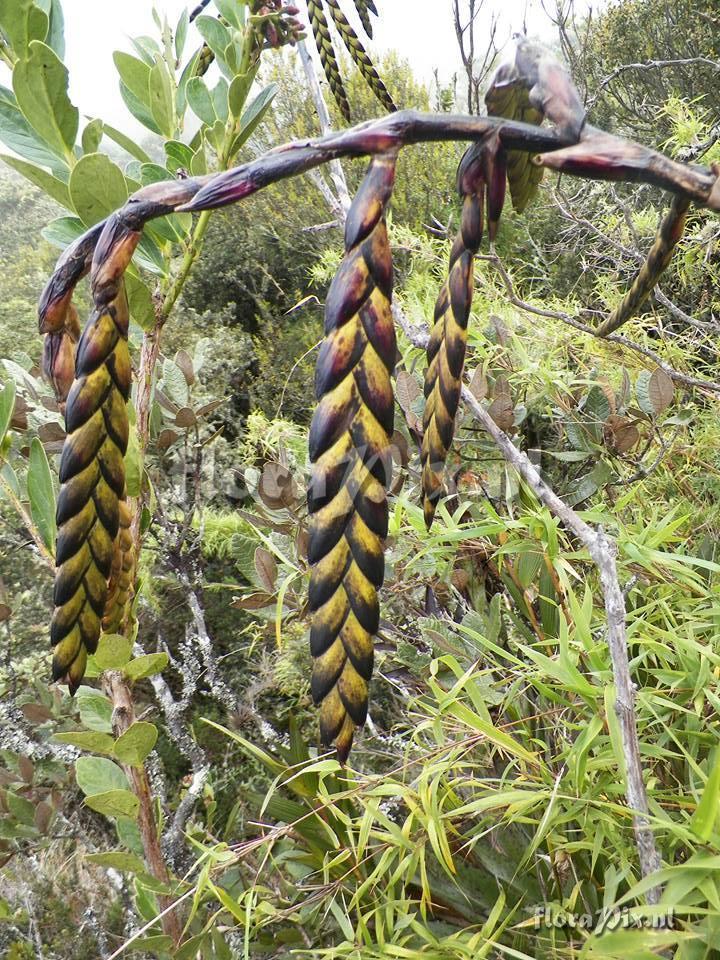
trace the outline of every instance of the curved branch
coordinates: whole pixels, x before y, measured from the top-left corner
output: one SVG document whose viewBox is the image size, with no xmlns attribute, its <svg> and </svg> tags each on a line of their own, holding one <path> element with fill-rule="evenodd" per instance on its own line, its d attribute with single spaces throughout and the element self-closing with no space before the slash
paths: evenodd
<svg viewBox="0 0 720 960">
<path fill-rule="evenodd" d="M 720 212 L 720 180 L 715 169 L 679 163 L 640 144 L 585 126 L 578 142 L 551 130 L 502 118 L 423 113 L 408 110 L 313 140 L 295 142 L 277 148 L 248 163 L 219 174 L 153 184 L 135 193 L 123 208 L 78 238 L 63 254 L 40 300 L 40 332 L 51 330 L 54 317 L 61 316 L 74 287 L 87 270 L 91 257 L 97 270 L 101 264 L 96 248 L 108 249 L 119 230 L 140 230 L 147 221 L 176 211 L 191 212 L 215 209 L 238 201 L 274 183 L 340 158 L 373 155 L 420 143 L 448 141 L 478 141 L 495 130 L 503 148 L 542 154 L 536 162 L 557 170 L 592 179 L 651 183 L 700 205 Z"/>
</svg>

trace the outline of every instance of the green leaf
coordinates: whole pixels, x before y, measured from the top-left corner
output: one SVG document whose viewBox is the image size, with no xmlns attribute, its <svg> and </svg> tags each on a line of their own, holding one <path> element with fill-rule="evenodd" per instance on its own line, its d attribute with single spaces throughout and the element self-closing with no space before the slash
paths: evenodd
<svg viewBox="0 0 720 960">
<path fill-rule="evenodd" d="M 131 318 L 145 331 L 152 329 L 155 319 L 155 313 L 152 295 L 147 285 L 140 279 L 128 271 L 125 275 L 125 282 Z"/>
<path fill-rule="evenodd" d="M 690 823 L 691 828 L 700 839 L 707 842 L 712 834 L 720 807 L 720 756 L 716 750 L 710 761 L 711 769 L 702 796 Z"/>
<path fill-rule="evenodd" d="M 123 668 L 131 657 L 133 641 L 119 634 L 103 634 L 100 639 L 99 645 L 95 655 L 96 663 L 101 670 L 111 670 Z"/>
<path fill-rule="evenodd" d="M 105 733 L 109 733 L 113 730 L 111 721 L 112 713 L 112 705 L 109 699 L 91 688 L 83 688 L 90 693 L 81 696 L 78 690 L 78 704 L 81 721 L 89 730 Z"/>
<path fill-rule="evenodd" d="M 27 485 L 32 519 L 37 527 L 43 542 L 50 551 L 54 551 L 56 535 L 56 526 L 55 517 L 56 505 L 55 492 L 47 456 L 40 440 L 36 436 L 31 442 L 27 481 Z"/>
<path fill-rule="evenodd" d="M 155 274 L 161 275 L 165 274 L 166 267 L 163 255 L 156 242 L 145 232 L 139 242 L 135 257 L 138 263 L 146 269 Z"/>
<path fill-rule="evenodd" d="M 91 795 L 86 797 L 85 804 L 92 809 L 109 817 L 127 817 L 136 819 L 139 808 L 139 799 L 128 790 L 117 789 Z"/>
<path fill-rule="evenodd" d="M 201 121 L 209 126 L 213 125 L 217 119 L 212 97 L 202 77 L 192 77 L 187 84 L 186 94 L 189 106 L 195 114 Z"/>
<path fill-rule="evenodd" d="M 64 58 L 65 52 L 64 29 L 64 16 L 62 8 L 61 0 L 36 0 L 36 4 L 45 12 L 49 19 L 49 26 L 47 34 L 44 38 L 47 43 L 57 54 L 60 59 Z"/>
<path fill-rule="evenodd" d="M 650 394 L 650 383 L 652 375 L 651 371 L 643 370 L 638 375 L 636 383 L 636 395 L 640 409 L 646 414 L 651 417 L 655 418 L 655 409 Z"/>
<path fill-rule="evenodd" d="M 274 756 L 245 738 L 231 730 L 204 717 L 201 717 L 202 722 L 228 737 L 238 744 L 245 753 L 253 758 L 258 760 L 274 775 L 286 772 L 286 766 L 275 758 Z"/>
<path fill-rule="evenodd" d="M 35 805 L 30 801 L 11 791 L 8 791 L 5 796 L 6 801 L 10 814 L 20 823 L 27 826 L 34 826 Z"/>
<path fill-rule="evenodd" d="M 82 149 L 85 154 L 93 153 L 97 151 L 103 136 L 103 122 L 100 118 L 95 118 L 88 123 L 84 129 L 81 138 Z"/>
<path fill-rule="evenodd" d="M 127 951 L 135 953 L 140 952 L 152 954 L 154 956 L 160 957 L 169 956 L 174 944 L 172 938 L 166 935 L 157 934 L 155 935 L 145 936 L 128 942 Z M 179 952 L 173 952 L 173 956 L 179 960 L 181 960 Z"/>
<path fill-rule="evenodd" d="M 144 126 L 156 134 L 161 135 L 161 132 L 153 118 L 149 107 L 144 104 L 141 100 L 137 98 L 127 86 L 121 81 L 120 86 L 121 96 L 127 107 L 133 116 Z"/>
<path fill-rule="evenodd" d="M 14 380 L 8 380 L 0 392 L 0 448 L 1 448 L 10 424 L 14 408 L 16 388 Z"/>
<path fill-rule="evenodd" d="M 207 161 L 204 138 L 193 156 L 191 167 L 191 173 L 195 176 L 200 176 L 206 174 L 208 171 Z"/>
<path fill-rule="evenodd" d="M 14 94 L 0 84 L 0 142 L 27 161 L 52 169 L 55 174 L 66 180 L 69 172 L 67 164 L 51 151 L 30 125 L 21 112 Z"/>
<path fill-rule="evenodd" d="M 177 87 L 176 104 L 177 114 L 180 119 L 184 117 L 187 104 L 186 97 L 186 90 L 187 84 L 191 78 L 195 75 L 198 61 L 201 53 L 201 49 L 198 50 L 189 61 L 183 69 Z"/>
<path fill-rule="evenodd" d="M 130 428 L 129 433 L 128 445 L 125 456 L 126 481 L 127 493 L 129 497 L 139 497 L 141 491 L 142 475 L 142 460 L 139 441 L 136 427 L 133 423 Z M 121 665 L 124 666 L 127 660 Z"/>
<path fill-rule="evenodd" d="M 187 380 L 179 366 L 172 360 L 168 358 L 164 361 L 162 372 L 161 388 L 178 407 L 182 408 L 187 406 L 189 397 Z"/>
<path fill-rule="evenodd" d="M 5 482 L 18 499 L 21 495 L 20 485 L 14 470 L 9 463 L 5 463 L 0 470 L 0 474 Z"/>
<path fill-rule="evenodd" d="M 240 74 L 234 77 L 230 84 L 228 99 L 228 103 L 231 114 L 238 119 L 244 110 L 249 92 L 256 75 L 256 71 L 251 70 L 246 73 Z"/>
<path fill-rule="evenodd" d="M 161 672 L 166 668 L 169 662 L 169 656 L 165 653 L 155 653 L 141 656 L 134 659 L 124 668 L 124 672 L 127 677 L 134 681 L 144 679 Z"/>
<path fill-rule="evenodd" d="M 168 168 L 173 175 L 181 168 L 189 172 L 191 165 L 193 156 L 193 152 L 190 147 L 180 141 L 174 140 L 170 140 L 165 143 L 164 147 L 166 155 L 168 159 Z"/>
<path fill-rule="evenodd" d="M 66 183 L 39 167 L 20 159 L 0 153 L 0 158 L 9 166 L 14 169 L 29 181 L 38 187 L 54 200 L 68 209 L 72 209 L 69 191 Z"/>
<path fill-rule="evenodd" d="M 71 173 L 69 186 L 72 203 L 82 221 L 89 227 L 103 219 L 126 202 L 128 195 L 127 185 L 123 172 L 106 154 L 94 153 L 83 156 L 75 165 Z"/>
<path fill-rule="evenodd" d="M 112 755 L 114 751 L 115 742 L 112 736 L 106 733 L 87 731 L 77 731 L 73 732 L 66 732 L 55 734 L 53 738 L 55 741 L 71 745 L 83 750 L 110 755 Z"/>
<path fill-rule="evenodd" d="M 154 38 L 149 36 L 140 36 L 136 37 L 131 37 L 130 41 L 138 54 L 145 63 L 151 68 L 154 64 L 156 57 L 162 53 L 158 44 Z"/>
<path fill-rule="evenodd" d="M 136 142 L 114 127 L 104 123 L 103 125 L 104 133 L 118 145 L 128 153 L 142 163 L 146 162 L 150 162 L 150 157 Z"/>
<path fill-rule="evenodd" d="M 63 249 L 75 240 L 86 230 L 81 220 L 75 217 L 64 216 L 54 220 L 41 230 L 41 235 L 49 242 Z"/>
<path fill-rule="evenodd" d="M 141 766 L 154 747 L 158 736 L 158 731 L 154 724 L 142 721 L 136 721 L 128 729 L 115 743 L 115 756 L 121 763 L 132 766 Z"/>
<path fill-rule="evenodd" d="M 215 87 L 211 92 L 215 112 L 217 116 L 223 123 L 227 122 L 229 115 L 228 97 L 229 95 L 229 86 L 227 80 L 222 76 Z"/>
<path fill-rule="evenodd" d="M 127 790 L 129 785 L 127 777 L 121 767 L 113 761 L 102 757 L 82 757 L 75 761 L 75 772 L 78 785 L 86 796 L 104 793 L 113 790 Z"/>
<path fill-rule="evenodd" d="M 77 108 L 73 106 L 68 97 L 68 71 L 52 49 L 45 44 L 35 40 L 30 43 L 28 59 L 18 61 L 13 72 L 13 87 L 20 109 L 31 126 L 58 155 L 65 158 L 71 156 L 78 130 L 79 116 Z"/>
<path fill-rule="evenodd" d="M 139 856 L 143 856 L 143 844 L 138 827 L 135 821 L 126 817 L 118 817 L 115 824 L 119 842 L 125 847 Z"/>
<path fill-rule="evenodd" d="M 146 868 L 142 859 L 138 856 L 132 853 L 121 850 L 115 850 L 102 853 L 86 855 L 84 859 L 87 861 L 103 867 L 114 869 L 122 872 L 139 873 L 145 872 Z"/>
<path fill-rule="evenodd" d="M 589 419 L 591 423 L 600 427 L 608 418 L 611 412 L 610 403 L 607 396 L 600 386 L 596 385 L 590 389 L 583 407 L 583 411 Z"/>
<path fill-rule="evenodd" d="M 150 110 L 150 78 L 151 68 L 143 60 L 121 51 L 117 51 L 112 54 L 114 62 L 122 83 L 127 89 L 146 109 Z"/>
<path fill-rule="evenodd" d="M 257 96 L 243 114 L 241 121 L 241 130 L 233 142 L 230 155 L 233 155 L 244 145 L 267 114 L 278 91 L 278 85 L 273 83 L 269 85 Z"/>
<path fill-rule="evenodd" d="M 176 59 L 180 62 L 184 50 L 189 22 L 189 16 L 186 8 L 182 13 L 176 26 L 174 43 Z"/>
<path fill-rule="evenodd" d="M 33 40 L 45 41 L 48 31 L 49 23 L 47 14 L 32 0 L 0 0 L 0 27 L 14 53 L 21 59 L 27 54 L 29 43 Z"/>
<path fill-rule="evenodd" d="M 167 66 L 163 60 L 158 58 L 150 73 L 149 84 L 150 104 L 152 116 L 165 138 L 172 138 L 175 134 L 175 120 L 173 83 Z"/>
<path fill-rule="evenodd" d="M 159 182 L 168 181 L 172 181 L 173 177 L 167 169 L 159 164 L 151 162 L 140 165 L 140 174 L 142 185 L 144 186 Z"/>
<path fill-rule="evenodd" d="M 237 0 L 215 0 L 215 6 L 223 18 L 232 26 L 239 30 L 243 28 L 244 24 L 244 18 L 242 12 L 243 4 L 237 2 Z"/>
<path fill-rule="evenodd" d="M 232 37 L 229 29 L 222 24 L 217 18 L 205 15 L 201 15 L 195 19 L 195 24 L 200 34 L 218 59 L 220 67 L 223 65 L 219 62 L 224 59 L 224 52 L 228 46 L 232 41 Z"/>
</svg>

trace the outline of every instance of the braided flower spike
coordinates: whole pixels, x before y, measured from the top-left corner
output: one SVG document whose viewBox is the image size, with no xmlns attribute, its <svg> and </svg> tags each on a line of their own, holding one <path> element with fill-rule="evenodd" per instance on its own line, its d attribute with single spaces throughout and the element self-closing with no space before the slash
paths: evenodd
<svg viewBox="0 0 720 960">
<path fill-rule="evenodd" d="M 128 440 L 128 419 L 126 405 L 130 393 L 131 369 L 127 340 L 128 306 L 121 278 L 141 235 L 121 225 L 117 218 L 111 218 L 95 250 L 93 284 L 94 308 L 77 347 L 75 380 L 68 396 L 65 416 L 67 433 L 60 464 L 61 487 L 57 507 L 58 532 L 54 596 L 55 608 L 51 628 L 51 641 L 55 649 L 52 670 L 54 680 L 66 680 L 72 694 L 80 686 L 88 654 L 96 651 L 105 610 L 120 518 L 120 502 L 125 490 L 124 456 Z"/>
<path fill-rule="evenodd" d="M 397 108 L 358 36 L 343 12 L 336 0 L 327 0 L 331 16 L 350 55 L 368 85 L 376 97 L 388 112 L 395 112 Z"/>
<path fill-rule="evenodd" d="M 108 585 L 108 593 L 102 623 L 102 630 L 106 633 L 124 633 L 128 623 L 133 596 L 135 572 L 135 556 L 134 545 L 131 531 L 132 515 L 125 494 L 119 503 L 119 529 L 115 544 L 113 559 Z"/>
<path fill-rule="evenodd" d="M 424 516 L 427 528 L 431 528 L 437 503 L 442 493 L 445 460 L 453 439 L 455 418 L 460 398 L 467 341 L 467 327 L 472 301 L 474 282 L 473 263 L 482 239 L 487 160 L 485 144 L 481 141 L 471 146 L 462 158 L 458 173 L 458 187 L 463 200 L 461 227 L 451 250 L 449 275 L 442 287 L 435 307 L 434 322 L 427 348 L 428 365 L 425 378 L 424 432 L 421 453 Z M 493 218 L 500 215 L 494 203 L 492 212 Z"/>
<path fill-rule="evenodd" d="M 323 68 L 334 98 L 345 121 L 349 123 L 351 119 L 350 109 L 338 62 L 322 0 L 307 0 L 308 13 L 313 34 Z"/>
<path fill-rule="evenodd" d="M 363 27 L 368 37 L 372 39 L 373 35 L 373 26 L 370 14 L 377 16 L 378 12 L 373 0 L 354 0 L 354 5 L 361 21 Z"/>
<path fill-rule="evenodd" d="M 602 337 L 609 335 L 638 313 L 657 285 L 660 278 L 671 262 L 676 247 L 683 237 L 690 201 L 685 197 L 674 195 L 669 209 L 662 218 L 655 238 L 650 250 L 631 287 L 619 305 L 597 329 L 596 335 Z"/>
<path fill-rule="evenodd" d="M 316 375 L 317 408 L 310 428 L 309 449 L 313 468 L 308 497 L 311 520 L 309 554 L 311 569 L 309 604 L 312 613 L 311 650 L 314 660 L 312 694 L 320 709 L 321 742 L 329 746 L 334 742 L 341 763 L 349 756 L 355 730 L 365 723 L 368 705 L 368 684 L 373 670 L 373 637 L 380 621 L 377 591 L 384 579 L 383 541 L 387 534 L 388 512 L 386 493 L 391 471 L 390 443 L 394 418 L 392 378 L 397 345 L 391 312 L 392 261 L 384 216 L 394 185 L 395 153 L 374 157 L 349 213 L 346 226 L 344 260 L 328 292 L 325 314 L 325 340 L 318 359 Z"/>
</svg>

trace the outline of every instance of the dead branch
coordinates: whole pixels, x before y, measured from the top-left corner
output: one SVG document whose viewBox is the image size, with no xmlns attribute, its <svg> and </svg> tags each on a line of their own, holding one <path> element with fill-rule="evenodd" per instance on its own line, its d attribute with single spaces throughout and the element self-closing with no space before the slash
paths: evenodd
<svg viewBox="0 0 720 960">
<path fill-rule="evenodd" d="M 649 809 L 643 776 L 634 706 L 634 685 L 630 676 L 625 619 L 625 603 L 617 572 L 615 542 L 600 529 L 594 530 L 552 490 L 542 478 L 526 454 L 519 450 L 495 423 L 468 388 L 464 386 L 462 394 L 465 403 L 492 438 L 506 462 L 513 466 L 542 503 L 584 544 L 598 570 L 606 610 L 608 643 L 612 661 L 616 692 L 616 711 L 620 723 L 624 750 L 627 802 L 632 811 L 636 843 L 642 875 L 647 876 L 660 868 L 660 860 L 649 824 Z M 427 330 L 419 337 L 403 317 L 397 318 L 413 345 L 424 349 L 427 342 Z M 648 891 L 649 903 L 658 903 L 660 894 L 659 887 Z"/>
<path fill-rule="evenodd" d="M 627 802 L 633 813 L 633 824 L 642 876 L 647 876 L 660 869 L 661 863 L 649 822 L 649 808 L 643 775 L 634 705 L 636 689 L 631 677 L 627 647 L 625 603 L 618 576 L 616 563 L 617 545 L 602 529 L 594 530 L 573 510 L 561 500 L 542 478 L 529 459 L 496 424 L 470 391 L 464 387 L 463 399 L 476 418 L 490 435 L 507 462 L 512 465 L 537 497 L 585 546 L 598 570 L 607 619 L 607 639 L 612 662 L 616 694 L 615 710 L 620 724 L 624 754 Z M 660 889 L 656 887 L 648 891 L 648 903 L 659 903 Z"/>
</svg>

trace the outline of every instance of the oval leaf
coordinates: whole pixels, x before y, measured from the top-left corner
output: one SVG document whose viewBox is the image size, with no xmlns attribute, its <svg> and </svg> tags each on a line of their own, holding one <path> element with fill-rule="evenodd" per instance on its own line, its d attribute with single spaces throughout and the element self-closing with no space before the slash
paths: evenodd
<svg viewBox="0 0 720 960">
<path fill-rule="evenodd" d="M 662 368 L 657 367 L 650 376 L 648 387 L 649 396 L 655 416 L 659 416 L 663 412 L 672 404 L 675 393 L 675 387 L 672 378 Z"/>
<path fill-rule="evenodd" d="M 260 585 L 269 593 L 274 593 L 278 572 L 276 561 L 270 552 L 262 547 L 258 547 L 255 552 L 254 561 L 257 574 Z"/>
<path fill-rule="evenodd" d="M 115 741 L 109 734 L 89 731 L 76 731 L 55 734 L 53 740 L 73 746 L 83 750 L 103 754 L 112 755 L 114 751 Z"/>
<path fill-rule="evenodd" d="M 123 205 L 128 197 L 127 183 L 121 169 L 105 154 L 91 153 L 82 157 L 73 168 L 70 178 L 69 187 L 72 203 L 78 215 L 86 226 L 92 226 Z"/>
<path fill-rule="evenodd" d="M 119 737 L 115 744 L 115 756 L 121 763 L 132 766 L 141 766 L 154 747 L 158 736 L 158 731 L 154 724 L 142 721 L 135 721 L 126 732 Z"/>
<path fill-rule="evenodd" d="M 139 806 L 138 798 L 128 790 L 112 790 L 88 796 L 85 801 L 86 805 L 92 809 L 109 817 L 127 817 L 133 819 L 137 817 Z"/>
<path fill-rule="evenodd" d="M 36 437 L 31 442 L 27 482 L 27 486 L 32 518 L 45 545 L 49 550 L 53 551 L 56 537 L 55 514 L 56 510 L 55 495 L 52 478 L 47 456 L 40 440 Z"/>
<path fill-rule="evenodd" d="M 73 106 L 68 96 L 68 71 L 54 51 L 44 43 L 35 40 L 29 44 L 28 58 L 18 61 L 13 72 L 13 87 L 18 104 L 24 116 L 32 127 L 58 156 L 67 158 L 71 155 L 78 131 L 79 115 L 77 108 Z"/>
<path fill-rule="evenodd" d="M 97 666 L 102 670 L 121 669 L 130 660 L 132 651 L 132 640 L 118 634 L 102 634 L 95 656 Z"/>
<path fill-rule="evenodd" d="M 100 794 L 113 790 L 126 790 L 129 786 L 127 776 L 118 764 L 108 759 L 101 757 L 80 757 L 75 764 L 75 772 L 78 785 L 86 796 Z"/>
<path fill-rule="evenodd" d="M 165 653 L 155 653 L 141 656 L 136 658 L 125 666 L 124 672 L 127 677 L 134 681 L 146 678 L 161 672 L 166 668 L 169 662 L 169 656 Z"/>
</svg>

